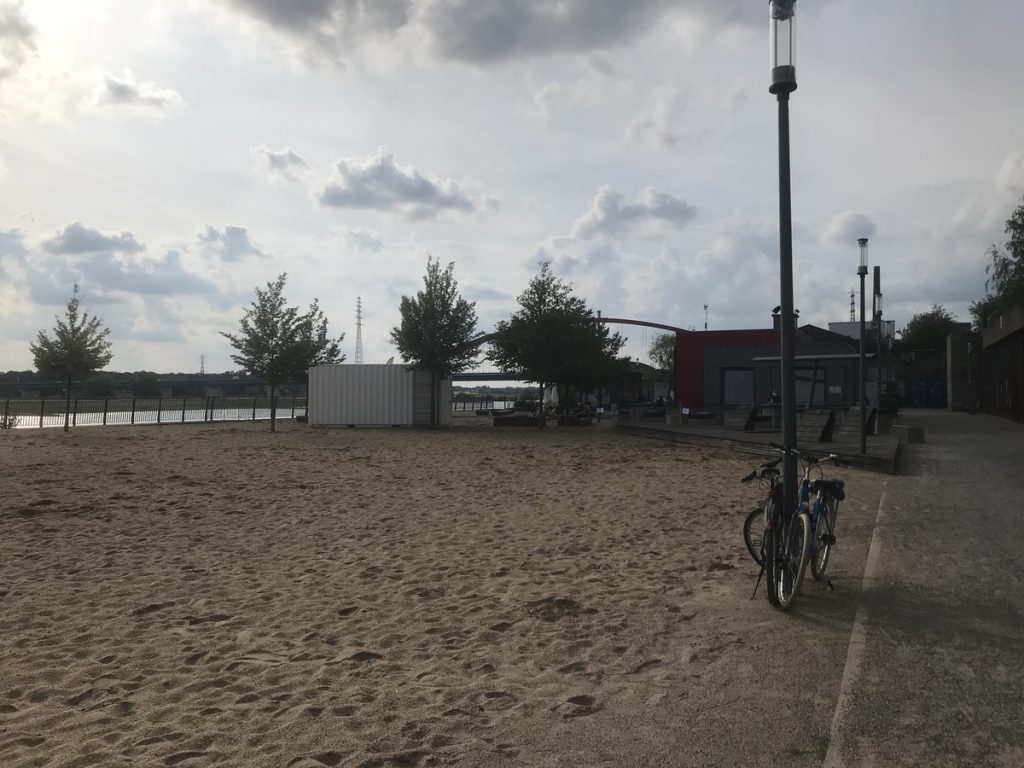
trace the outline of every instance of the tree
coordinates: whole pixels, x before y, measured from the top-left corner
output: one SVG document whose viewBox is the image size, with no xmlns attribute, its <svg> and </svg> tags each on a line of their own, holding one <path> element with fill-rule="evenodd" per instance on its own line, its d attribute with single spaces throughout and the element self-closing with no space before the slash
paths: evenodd
<svg viewBox="0 0 1024 768">
<path fill-rule="evenodd" d="M 520 309 L 509 320 L 498 322 L 489 358 L 504 371 L 521 371 L 525 379 L 538 383 L 541 405 L 546 385 L 556 385 L 562 395 L 572 389 L 587 390 L 599 385 L 616 366 L 616 356 L 624 342 L 619 334 L 611 334 L 607 326 L 598 322 L 583 300 L 573 294 L 571 287 L 552 274 L 549 262 L 543 262 L 539 273 L 518 298 Z M 540 427 L 544 427 L 544 414 L 541 406 Z"/>
<path fill-rule="evenodd" d="M 983 329 L 988 315 L 996 311 L 1008 309 L 1016 304 L 1024 303 L 1024 198 L 1006 222 L 1004 231 L 1009 237 L 1002 250 L 994 243 L 986 253 L 992 262 L 986 266 L 986 297 L 973 303 L 970 309 L 976 329 Z"/>
<path fill-rule="evenodd" d="M 947 337 L 953 330 L 957 323 L 955 316 L 940 305 L 933 305 L 931 310 L 914 315 L 902 331 L 902 344 L 909 349 L 932 349 L 945 350 Z"/>
<path fill-rule="evenodd" d="M 658 369 L 671 374 L 675 368 L 676 333 L 659 334 L 651 343 L 648 353 L 651 360 Z"/>
<path fill-rule="evenodd" d="M 68 303 L 65 318 L 57 317 L 52 337 L 40 329 L 34 343 L 29 343 L 36 367 L 41 374 L 57 377 L 66 383 L 66 398 L 64 431 L 69 431 L 69 419 L 72 381 L 74 377 L 86 376 L 106 366 L 112 358 L 111 345 L 108 339 L 109 329 L 102 326 L 102 319 L 80 312 L 77 283 L 71 299 Z"/>
<path fill-rule="evenodd" d="M 475 365 L 479 349 L 474 342 L 481 335 L 476 332 L 477 317 L 474 304 L 460 297 L 453 274 L 454 263 L 450 262 L 445 270 L 441 270 L 439 262 L 428 257 L 423 288 L 415 297 L 403 296 L 400 303 L 401 324 L 391 330 L 390 338 L 404 360 L 412 363 L 414 368 L 426 370 L 431 373 L 431 400 L 430 417 L 431 427 L 439 422 L 436 399 L 438 381 Z"/>
<path fill-rule="evenodd" d="M 260 376 L 271 388 L 271 432 L 276 430 L 276 387 L 287 381 L 306 378 L 308 368 L 318 365 L 340 363 L 345 359 L 338 347 L 345 334 L 334 340 L 327 336 L 327 320 L 315 299 L 306 314 L 299 314 L 298 308 L 288 306 L 283 295 L 287 274 L 283 273 L 273 282 L 268 282 L 266 290 L 256 289 L 256 298 L 242 316 L 239 335 L 220 332 L 239 353 L 231 355 L 231 359 L 249 374 Z"/>
<path fill-rule="evenodd" d="M 157 373 L 148 371 L 139 371 L 132 374 L 131 385 L 133 394 L 137 397 L 154 397 L 162 395 Z"/>
</svg>

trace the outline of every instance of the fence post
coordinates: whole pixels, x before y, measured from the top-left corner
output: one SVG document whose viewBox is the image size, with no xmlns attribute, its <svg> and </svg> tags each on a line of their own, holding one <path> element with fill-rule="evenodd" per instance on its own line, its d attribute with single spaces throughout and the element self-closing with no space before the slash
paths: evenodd
<svg viewBox="0 0 1024 768">
<path fill-rule="evenodd" d="M 105 397 L 104 402 L 104 406 L 102 423 L 105 427 L 107 425 L 108 407 L 109 399 Z"/>
<path fill-rule="evenodd" d="M 71 423 L 73 427 L 77 426 L 77 419 L 78 399 L 76 398 L 74 402 L 73 409 L 72 418 Z"/>
<path fill-rule="evenodd" d="M 291 417 L 294 421 L 295 415 L 297 398 L 293 396 L 293 399 L 291 411 Z"/>
<path fill-rule="evenodd" d="M 182 423 L 185 423 L 186 407 L 188 397 L 183 397 L 182 402 Z"/>
<path fill-rule="evenodd" d="M 252 412 L 252 421 L 256 421 L 256 416 L 257 404 L 258 398 L 254 397 L 253 399 Z"/>
<path fill-rule="evenodd" d="M 46 398 L 42 398 L 41 403 L 39 421 L 39 427 L 42 428 L 44 424 L 44 418 Z"/>
<path fill-rule="evenodd" d="M 4 426 L 7 426 L 9 422 L 9 404 L 10 400 L 8 398 L 5 402 L 4 410 L 3 421 Z"/>
<path fill-rule="evenodd" d="M 135 424 L 136 402 L 136 398 L 133 397 L 132 399 L 130 423 L 133 425 Z"/>
<path fill-rule="evenodd" d="M 157 424 L 161 424 L 162 410 L 162 396 L 158 398 Z"/>
</svg>

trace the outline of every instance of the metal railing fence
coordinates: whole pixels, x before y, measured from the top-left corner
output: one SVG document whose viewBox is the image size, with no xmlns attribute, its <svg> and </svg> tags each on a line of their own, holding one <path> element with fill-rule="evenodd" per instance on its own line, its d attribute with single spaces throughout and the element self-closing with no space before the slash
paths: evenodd
<svg viewBox="0 0 1024 768">
<path fill-rule="evenodd" d="M 122 425 L 266 420 L 271 418 L 271 397 L 207 397 L 203 398 L 159 397 L 122 398 L 77 398 L 71 400 L 70 421 L 71 426 L 102 425 Z M 62 427 L 64 423 L 66 399 L 62 397 L 34 399 L 8 399 L 3 402 L 2 423 L 11 427 L 25 428 Z M 276 402 L 276 418 L 292 418 L 306 415 L 307 397 L 277 397 Z"/>
</svg>

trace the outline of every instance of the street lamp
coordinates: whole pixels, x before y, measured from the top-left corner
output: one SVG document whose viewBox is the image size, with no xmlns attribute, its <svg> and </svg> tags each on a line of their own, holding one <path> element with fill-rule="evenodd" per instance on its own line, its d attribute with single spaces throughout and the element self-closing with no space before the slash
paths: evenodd
<svg viewBox="0 0 1024 768">
<path fill-rule="evenodd" d="M 881 411 L 882 397 L 882 357 L 881 353 L 882 347 L 882 327 L 883 303 L 882 294 L 879 290 L 875 297 L 876 352 L 877 383 L 876 392 L 876 404 L 879 411 Z M 876 416 L 876 434 L 879 434 L 878 426 L 878 419 Z"/>
<path fill-rule="evenodd" d="M 868 238 L 859 238 L 858 241 L 860 257 L 860 261 L 857 272 L 860 283 L 860 336 L 858 404 L 860 413 L 860 454 L 866 454 L 865 392 L 866 369 L 865 354 L 865 306 L 864 287 L 865 279 L 868 269 Z"/>
<path fill-rule="evenodd" d="M 780 241 L 780 284 L 781 394 L 783 442 L 787 449 L 796 449 L 795 370 L 792 257 L 792 231 L 788 103 L 790 94 L 797 89 L 794 53 L 794 0 L 770 0 L 770 35 L 771 93 L 776 95 L 778 105 L 779 181 Z M 793 509 L 796 503 L 797 468 L 795 455 L 787 451 L 783 462 L 784 510 Z"/>
</svg>

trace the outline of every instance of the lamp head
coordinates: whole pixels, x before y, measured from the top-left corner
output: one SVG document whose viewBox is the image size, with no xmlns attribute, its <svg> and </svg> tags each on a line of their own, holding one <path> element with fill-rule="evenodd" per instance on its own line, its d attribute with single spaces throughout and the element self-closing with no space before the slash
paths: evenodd
<svg viewBox="0 0 1024 768">
<path fill-rule="evenodd" d="M 858 274 L 863 276 L 867 274 L 868 264 L 868 238 L 858 238 L 859 254 L 859 261 Z"/>
<path fill-rule="evenodd" d="M 794 13 L 795 0 L 770 0 L 770 58 L 772 82 L 769 91 L 775 94 L 790 93 L 796 90 L 795 60 Z"/>
</svg>

